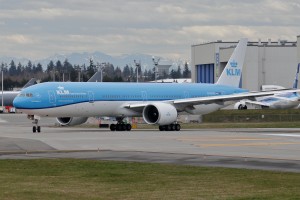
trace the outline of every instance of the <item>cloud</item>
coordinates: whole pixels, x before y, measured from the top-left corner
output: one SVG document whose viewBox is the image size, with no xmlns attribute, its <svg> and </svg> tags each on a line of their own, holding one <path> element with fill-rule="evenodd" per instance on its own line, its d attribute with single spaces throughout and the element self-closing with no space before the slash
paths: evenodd
<svg viewBox="0 0 300 200">
<path fill-rule="evenodd" d="M 27 44 L 31 42 L 31 39 L 29 37 L 22 35 L 17 34 L 13 35 L 10 35 L 5 37 L 6 40 L 12 42 L 12 43 L 21 44 Z"/>
<path fill-rule="evenodd" d="M 0 41 L 2 45 L 0 55 L 27 57 L 34 59 L 45 57 L 58 53 L 102 51 L 109 54 L 148 53 L 153 55 L 173 57 L 185 59 L 190 58 L 190 45 L 207 41 L 224 40 L 237 40 L 242 37 L 247 37 L 251 40 L 270 38 L 274 40 L 280 39 L 295 40 L 300 31 L 300 16 L 298 12 L 300 5 L 299 0 L 246 0 L 242 1 L 232 0 L 190 0 L 186 1 L 172 0 L 155 0 L 151 1 L 141 0 L 106 0 L 100 1 L 88 0 L 84 1 L 80 0 L 29 0 L 25 1 L 11 0 L 2 0 L 0 10 Z"/>
</svg>

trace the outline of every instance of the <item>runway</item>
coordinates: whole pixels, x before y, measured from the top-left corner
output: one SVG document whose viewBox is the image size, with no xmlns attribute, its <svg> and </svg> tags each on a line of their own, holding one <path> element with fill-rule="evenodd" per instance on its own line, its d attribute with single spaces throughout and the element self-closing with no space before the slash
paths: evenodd
<svg viewBox="0 0 300 200">
<path fill-rule="evenodd" d="M 106 129 L 75 127 L 54 127 L 55 120 L 45 118 L 41 119 L 42 133 L 32 133 L 32 125 L 30 120 L 27 120 L 26 116 L 21 114 L 2 114 L 0 117 L 0 159 L 24 159 L 47 158 L 73 158 L 145 162 L 166 163 L 172 163 L 185 165 L 206 166 L 227 167 L 283 171 L 300 172 L 300 129 L 208 129 L 184 130 L 177 132 L 161 132 L 157 130 L 133 130 L 130 132 L 112 132 Z"/>
</svg>

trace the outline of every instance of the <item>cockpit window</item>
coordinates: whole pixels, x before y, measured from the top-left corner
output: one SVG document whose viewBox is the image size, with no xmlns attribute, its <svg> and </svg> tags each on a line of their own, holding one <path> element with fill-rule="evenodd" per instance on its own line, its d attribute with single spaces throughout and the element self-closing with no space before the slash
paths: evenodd
<svg viewBox="0 0 300 200">
<path fill-rule="evenodd" d="M 33 96 L 32 93 L 21 93 L 17 95 L 20 97 L 32 97 Z"/>
</svg>

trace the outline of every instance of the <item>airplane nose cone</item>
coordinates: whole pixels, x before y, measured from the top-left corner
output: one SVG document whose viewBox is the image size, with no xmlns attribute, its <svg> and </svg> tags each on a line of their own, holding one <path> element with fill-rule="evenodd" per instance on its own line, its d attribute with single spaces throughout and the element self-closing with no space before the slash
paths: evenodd
<svg viewBox="0 0 300 200">
<path fill-rule="evenodd" d="M 21 108 L 22 100 L 18 97 L 16 97 L 13 101 L 13 106 L 18 109 Z"/>
</svg>

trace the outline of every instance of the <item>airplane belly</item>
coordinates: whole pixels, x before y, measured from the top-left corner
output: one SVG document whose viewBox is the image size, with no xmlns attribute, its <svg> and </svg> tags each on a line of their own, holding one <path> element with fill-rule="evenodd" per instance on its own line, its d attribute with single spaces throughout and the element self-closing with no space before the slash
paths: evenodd
<svg viewBox="0 0 300 200">
<path fill-rule="evenodd" d="M 87 102 L 75 104 L 63 106 L 43 109 L 23 109 L 18 111 L 20 111 L 30 115 L 37 115 L 43 117 L 79 117 L 102 116 L 141 116 L 141 113 L 134 112 L 133 110 L 127 109 L 122 106 L 127 103 L 125 102 L 118 102 L 101 101 L 97 102 Z"/>
</svg>

